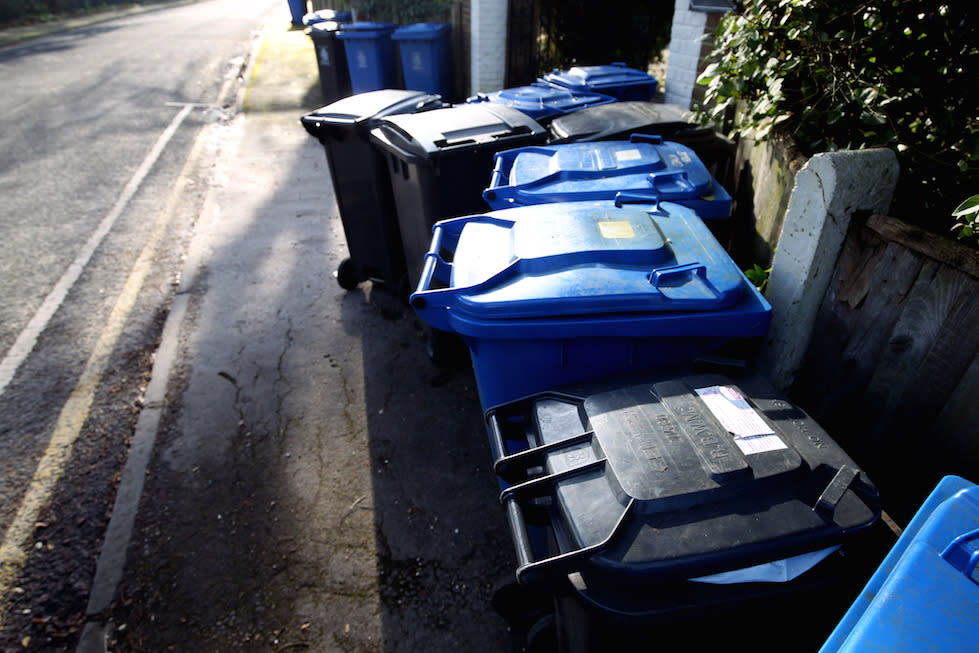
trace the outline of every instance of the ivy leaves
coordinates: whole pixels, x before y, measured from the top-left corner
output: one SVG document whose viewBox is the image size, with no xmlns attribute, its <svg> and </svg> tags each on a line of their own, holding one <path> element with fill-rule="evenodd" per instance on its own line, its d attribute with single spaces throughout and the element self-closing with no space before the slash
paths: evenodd
<svg viewBox="0 0 979 653">
<path fill-rule="evenodd" d="M 896 149 L 902 166 L 902 180 L 895 206 L 908 213 L 938 208 L 945 221 L 954 203 L 979 186 L 979 84 L 979 9 L 970 2 L 922 3 L 906 0 L 745 0 L 743 11 L 727 15 L 719 28 L 711 61 L 698 81 L 706 86 L 707 109 L 701 110 L 701 118 L 746 137 L 764 139 L 776 128 L 789 132 L 803 153 L 884 146 Z"/>
</svg>

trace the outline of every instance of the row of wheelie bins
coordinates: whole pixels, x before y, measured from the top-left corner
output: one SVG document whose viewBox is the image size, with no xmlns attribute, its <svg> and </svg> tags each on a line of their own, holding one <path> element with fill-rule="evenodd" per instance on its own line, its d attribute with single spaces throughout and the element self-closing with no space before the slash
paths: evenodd
<svg viewBox="0 0 979 653">
<path fill-rule="evenodd" d="M 562 652 L 615 650 L 643 641 L 664 642 L 665 624 L 737 614 L 750 621 L 789 605 L 781 599 L 860 578 L 854 553 L 881 512 L 873 483 L 823 429 L 749 368 L 751 355 L 768 330 L 771 308 L 720 245 L 711 227 L 729 220 L 733 200 L 715 173 L 724 170 L 731 143 L 688 120 L 678 108 L 647 101 L 655 88 L 641 72 L 615 65 L 573 68 L 519 89 L 507 89 L 452 106 L 429 94 L 390 90 L 353 95 L 302 117 L 303 125 L 324 144 L 350 253 L 336 273 L 343 288 L 371 278 L 401 294 L 434 334 L 463 342 L 471 363 L 517 562 L 514 587 L 498 594 L 497 610 L 525 628 L 527 650 L 553 642 Z M 688 644 L 692 633 L 680 629 L 677 636 Z M 620 85 L 597 85 L 616 76 Z"/>
<path fill-rule="evenodd" d="M 323 101 L 329 103 L 356 93 L 397 88 L 424 91 L 449 97 L 452 85 L 450 40 L 451 26 L 446 23 L 418 23 L 401 26 L 387 22 L 354 21 L 351 12 L 324 10 L 305 16 L 308 25 L 306 31 L 314 46 Z"/>
</svg>

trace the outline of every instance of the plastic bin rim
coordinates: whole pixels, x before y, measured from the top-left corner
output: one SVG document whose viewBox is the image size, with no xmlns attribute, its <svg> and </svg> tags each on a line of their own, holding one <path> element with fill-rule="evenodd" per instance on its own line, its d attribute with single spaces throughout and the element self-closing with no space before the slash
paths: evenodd
<svg viewBox="0 0 979 653">
<path fill-rule="evenodd" d="M 396 25 L 392 23 L 351 23 L 347 24 L 340 24 L 341 29 L 337 35 L 338 38 L 347 40 L 352 39 L 372 39 L 389 35 L 396 29 Z"/>
<path fill-rule="evenodd" d="M 392 34 L 392 39 L 399 40 L 427 40 L 441 35 L 451 30 L 451 25 L 447 23 L 417 23 L 411 25 L 403 26 L 396 29 Z"/>
</svg>

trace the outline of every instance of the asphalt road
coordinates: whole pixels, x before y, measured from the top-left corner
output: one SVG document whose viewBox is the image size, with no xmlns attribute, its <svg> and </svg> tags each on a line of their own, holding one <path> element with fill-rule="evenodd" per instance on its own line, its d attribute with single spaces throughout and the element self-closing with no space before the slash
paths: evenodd
<svg viewBox="0 0 979 653">
<path fill-rule="evenodd" d="M 0 616 L 4 647 L 25 645 L 23 623 L 42 621 L 46 631 L 65 637 L 77 632 L 98 548 L 147 380 L 160 331 L 176 286 L 178 272 L 210 178 L 217 143 L 206 127 L 229 121 L 246 62 L 266 21 L 282 8 L 277 0 L 209 0 L 164 6 L 40 38 L 0 50 L 0 117 L 0 358 Z M 47 616 L 7 609 L 30 595 L 32 605 L 47 606 Z M 44 551 L 53 553 L 47 560 L 34 560 Z"/>
</svg>

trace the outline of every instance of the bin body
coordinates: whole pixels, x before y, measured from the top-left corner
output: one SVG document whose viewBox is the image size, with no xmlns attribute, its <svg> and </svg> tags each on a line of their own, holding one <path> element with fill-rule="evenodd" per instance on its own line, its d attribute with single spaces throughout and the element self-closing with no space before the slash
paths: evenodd
<svg viewBox="0 0 979 653">
<path fill-rule="evenodd" d="M 973 651 L 979 641 L 979 620 L 976 615 L 979 604 L 979 576 L 976 572 L 976 560 L 979 554 L 979 487 L 959 477 L 947 476 L 937 485 L 822 648 L 821 653 L 877 651 Z"/>
<path fill-rule="evenodd" d="M 713 373 L 694 374 L 687 368 L 617 376 L 566 386 L 494 408 L 485 415 L 494 450 L 494 470 L 507 485 L 501 497 L 515 545 L 519 583 L 555 597 L 558 638 L 563 651 L 620 650 L 631 641 L 654 641 L 665 646 L 667 627 L 686 619 L 680 641 L 690 650 L 705 650 L 691 624 L 710 622 L 722 640 L 736 635 L 721 627 L 717 617 L 733 610 L 769 604 L 751 615 L 763 622 L 758 633 L 779 628 L 773 609 L 788 597 L 845 581 L 851 570 L 845 560 L 866 546 L 866 534 L 880 516 L 880 499 L 871 481 L 818 424 L 757 375 L 732 377 Z M 746 628 L 743 614 L 737 639 L 749 638 L 762 650 L 781 650 L 764 646 Z M 526 530 L 534 523 L 549 535 L 536 541 Z"/>
<path fill-rule="evenodd" d="M 694 152 L 681 144 L 663 141 L 659 136 L 634 135 L 631 141 L 609 141 L 520 148 L 497 153 L 491 183 L 482 196 L 493 210 L 518 206 L 562 201 L 611 200 L 619 193 L 648 196 L 650 202 L 661 201 L 676 202 L 692 208 L 704 219 L 724 219 L 730 216 L 732 199 L 723 187 L 714 179 Z"/>
<path fill-rule="evenodd" d="M 398 43 L 405 88 L 441 95 L 446 98 L 451 97 L 452 89 L 450 48 L 451 25 L 444 23 L 419 23 L 401 27 L 394 31 L 391 38 Z"/>
<path fill-rule="evenodd" d="M 718 350 L 723 345 L 762 337 L 767 332 L 771 308 L 726 254 L 694 211 L 676 204 L 618 206 L 613 202 L 567 202 L 520 207 L 438 223 L 412 303 L 420 317 L 435 328 L 460 334 L 468 345 L 481 401 L 485 409 L 563 384 L 613 373 L 685 363 Z M 451 254 L 450 263 L 439 252 Z"/>
<path fill-rule="evenodd" d="M 468 99 L 468 103 L 485 102 L 495 102 L 522 111 L 543 125 L 553 119 L 588 107 L 608 104 L 616 101 L 615 97 L 589 92 L 577 92 L 564 88 L 540 82 L 536 82 L 530 85 L 507 89 L 487 94 L 480 94 Z"/>
<path fill-rule="evenodd" d="M 595 92 L 613 96 L 621 100 L 629 100 L 646 101 L 652 98 L 656 90 L 658 83 L 654 77 L 642 71 L 628 67 L 621 63 L 614 63 L 609 65 L 589 66 L 576 66 L 564 71 L 556 70 L 546 74 L 542 79 L 547 83 L 566 88 L 578 92 Z"/>
<path fill-rule="evenodd" d="M 480 104 L 456 106 L 418 114 L 392 116 L 381 119 L 371 133 L 372 144 L 385 154 L 398 215 L 411 288 L 417 285 L 432 237 L 432 227 L 438 220 L 484 210 L 482 191 L 493 166 L 493 154 L 503 149 L 544 142 L 547 133 L 540 125 L 521 112 L 500 105 Z"/>
<path fill-rule="evenodd" d="M 398 88 L 397 70 L 394 55 L 394 44 L 390 37 L 396 28 L 393 23 L 373 22 L 356 22 L 344 25 L 338 36 L 344 47 L 353 93 L 362 93 L 375 90 Z"/>
<path fill-rule="evenodd" d="M 380 116 L 416 112 L 444 106 L 439 97 L 419 92 L 389 89 L 360 94 L 337 101 L 303 117 L 302 122 L 309 133 L 319 139 L 324 148 L 350 257 L 338 271 L 338 279 L 343 287 L 350 289 L 359 282 L 369 279 L 382 282 L 391 288 L 401 290 L 407 288 L 403 250 L 386 163 L 380 153 L 370 145 L 369 130 Z"/>
<path fill-rule="evenodd" d="M 337 37 L 342 27 L 341 23 L 333 21 L 322 21 L 311 24 L 307 31 L 313 43 L 317 61 L 319 80 L 322 98 L 326 105 L 348 96 L 352 93 L 351 80 L 344 47 Z"/>
<path fill-rule="evenodd" d="M 293 25 L 303 25 L 303 18 L 306 13 L 306 4 L 305 0 L 288 0 L 288 5 L 291 17 L 291 21 Z"/>
</svg>

